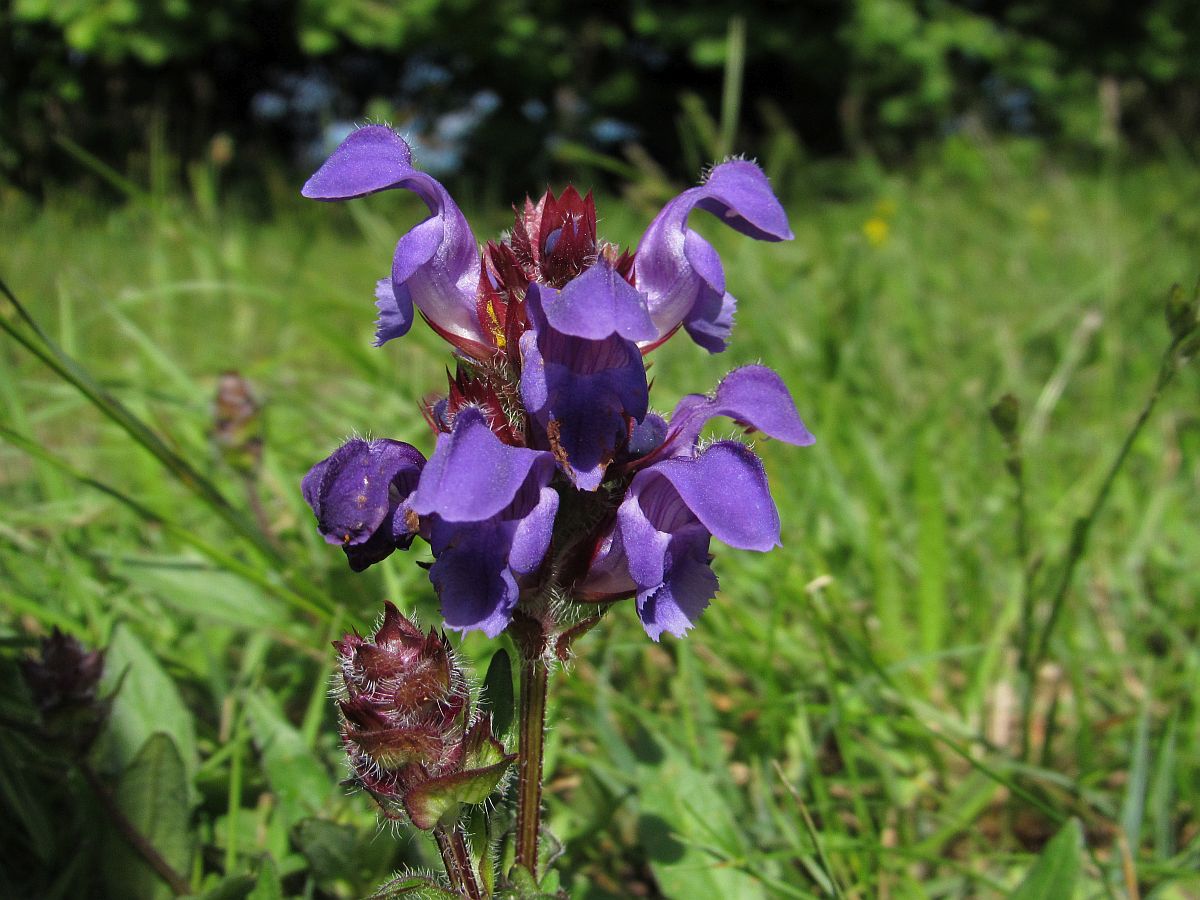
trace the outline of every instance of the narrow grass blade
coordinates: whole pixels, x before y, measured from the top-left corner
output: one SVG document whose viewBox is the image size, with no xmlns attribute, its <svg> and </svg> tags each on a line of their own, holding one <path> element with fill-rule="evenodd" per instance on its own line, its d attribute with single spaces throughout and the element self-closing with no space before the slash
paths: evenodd
<svg viewBox="0 0 1200 900">
<path fill-rule="evenodd" d="M 137 514 L 143 521 L 159 526 L 184 543 L 192 547 L 218 566 L 257 585 L 265 591 L 291 605 L 322 618 L 329 618 L 332 607 L 323 599 L 309 598 L 275 582 L 259 570 L 222 551 L 191 531 L 159 514 L 114 488 L 78 471 L 28 438 L 0 425 L 0 438 L 40 460 L 47 463 L 81 483 L 108 495 Z"/>
<path fill-rule="evenodd" d="M 41 328 L 4 282 L 0 279 L 0 289 L 31 333 L 24 333 L 5 318 L 0 317 L 0 327 L 78 391 L 102 413 L 117 424 L 137 443 L 149 452 L 182 484 L 208 506 L 238 534 L 249 542 L 265 557 L 275 563 L 284 562 L 279 553 L 251 520 L 229 502 L 219 490 L 186 460 L 176 453 L 147 425 L 123 404 L 111 395 L 81 366 L 64 352 Z"/>
</svg>

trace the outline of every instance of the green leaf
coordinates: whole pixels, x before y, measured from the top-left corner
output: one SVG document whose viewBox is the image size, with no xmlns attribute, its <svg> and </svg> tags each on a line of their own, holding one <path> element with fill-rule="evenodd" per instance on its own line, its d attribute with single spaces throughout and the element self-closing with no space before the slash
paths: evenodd
<svg viewBox="0 0 1200 900">
<path fill-rule="evenodd" d="M 256 884 L 255 878 L 246 874 L 237 874 L 218 879 L 212 876 L 206 881 L 208 885 L 200 895 L 201 900 L 246 900 Z"/>
<path fill-rule="evenodd" d="M 406 874 L 399 876 L 379 887 L 367 900 L 391 900 L 402 897 L 406 900 L 459 900 L 459 895 L 443 886 L 432 878 L 427 876 Z"/>
<path fill-rule="evenodd" d="M 183 701 L 174 682 L 166 673 L 144 640 L 123 623 L 115 630 L 107 651 L 102 691 L 106 693 L 116 692 L 109 721 L 98 743 L 96 752 L 103 768 L 111 772 L 119 772 L 125 769 L 154 733 L 164 733 L 170 736 L 183 762 L 189 784 L 199 764 L 193 718 Z"/>
<path fill-rule="evenodd" d="M 1149 781 L 1150 757 L 1151 753 L 1149 736 L 1150 723 L 1151 696 L 1148 692 L 1143 701 L 1141 711 L 1137 723 L 1125 794 L 1121 809 L 1120 822 L 1131 847 L 1139 847 Z"/>
<path fill-rule="evenodd" d="M 1010 896 L 1010 900 L 1070 900 L 1078 885 L 1081 868 L 1080 851 L 1083 845 L 1082 831 L 1078 820 L 1072 818 L 1046 846 L 1037 860 L 1017 889 Z"/>
<path fill-rule="evenodd" d="M 122 776 L 115 791 L 114 800 L 124 816 L 137 831 L 177 873 L 189 872 L 192 841 L 190 831 L 189 780 L 183 760 L 175 743 L 169 735 L 160 732 L 152 735 L 144 744 Z M 106 827 L 103 872 L 110 896 L 130 898 L 169 898 L 175 896 L 170 888 L 114 827 Z"/>
<path fill-rule="evenodd" d="M 545 888 L 552 883 L 557 885 L 557 879 L 545 875 L 541 887 L 529 870 L 520 864 L 514 864 L 508 872 L 504 888 L 493 895 L 499 900 L 555 900 L 559 895 L 552 893 L 547 893 Z"/>
<path fill-rule="evenodd" d="M 298 730 L 284 717 L 275 698 L 264 692 L 247 694 L 245 702 L 255 742 L 262 756 L 262 766 L 278 804 L 278 810 L 285 827 L 289 830 L 303 819 L 317 814 L 323 809 L 336 781 L 307 746 Z"/>
<path fill-rule="evenodd" d="M 273 859 L 269 856 L 265 856 L 262 861 L 256 882 L 253 888 L 247 896 L 246 900 L 283 900 L 283 890 L 279 874 Z"/>
<path fill-rule="evenodd" d="M 351 877 L 357 864 L 356 846 L 357 834 L 353 827 L 317 818 L 309 818 L 299 823 L 293 832 L 293 841 L 307 860 L 314 876 L 321 882 Z"/>
<path fill-rule="evenodd" d="M 409 791 L 403 798 L 405 808 L 416 827 L 431 830 L 446 814 L 452 814 L 459 804 L 471 804 L 482 803 L 496 788 L 511 764 L 513 757 L 509 756 L 490 766 L 472 769 L 435 778 Z"/>
<path fill-rule="evenodd" d="M 500 648 L 492 656 L 484 681 L 480 707 L 483 712 L 491 712 L 493 731 L 498 736 L 505 735 L 513 721 L 515 708 L 511 659 L 506 649 Z"/>
<path fill-rule="evenodd" d="M 118 562 L 119 572 L 133 582 L 145 586 L 165 602 L 191 615 L 234 627 L 240 630 L 264 629 L 286 620 L 284 607 L 260 588 L 235 575 L 217 569 L 196 558 L 181 557 L 172 559 L 150 559 Z"/>
<path fill-rule="evenodd" d="M 662 892 L 668 897 L 737 897 L 743 900 L 765 897 L 763 883 L 728 864 L 727 858 L 744 852 L 734 818 L 712 778 L 692 767 L 682 751 L 646 734 L 647 747 L 639 754 L 638 777 L 641 786 L 638 836 Z"/>
<path fill-rule="evenodd" d="M 935 653 L 943 647 L 947 625 L 947 574 L 948 568 L 947 529 L 940 475 L 935 469 L 937 455 L 918 446 L 914 461 L 914 482 L 918 530 L 917 541 L 918 582 L 917 587 L 917 609 L 922 651 L 927 654 Z"/>
</svg>

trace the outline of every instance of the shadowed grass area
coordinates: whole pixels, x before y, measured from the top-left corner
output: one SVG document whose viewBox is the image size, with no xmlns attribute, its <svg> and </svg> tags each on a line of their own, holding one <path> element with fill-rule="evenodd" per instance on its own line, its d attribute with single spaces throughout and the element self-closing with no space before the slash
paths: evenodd
<svg viewBox="0 0 1200 900">
<path fill-rule="evenodd" d="M 562 881 L 575 897 L 1000 896 L 1017 886 L 1046 842 L 1072 817 L 1082 821 L 1084 896 L 1187 896 L 1196 882 L 1200 723 L 1196 712 L 1200 471 L 1196 371 L 1182 371 L 1135 446 L 1095 524 L 1035 683 L 1027 685 L 1017 667 L 1023 576 L 1016 543 L 1014 489 L 988 408 L 1006 391 L 1019 398 L 1037 627 L 1041 627 L 1076 517 L 1084 514 L 1152 386 L 1169 337 L 1162 311 L 1168 286 L 1200 275 L 1200 175 L 1165 163 L 1071 172 L 1021 146 L 978 148 L 952 142 L 941 160 L 901 176 L 861 168 L 795 179 L 794 244 L 759 245 L 695 217 L 725 259 L 729 288 L 741 301 L 731 350 L 713 357 L 681 338 L 654 353 L 652 405 L 669 411 L 682 393 L 709 390 L 728 368 L 759 359 L 781 372 L 818 443 L 807 450 L 759 442 L 783 521 L 783 549 L 764 555 L 716 549 L 722 593 L 686 641 L 649 642 L 630 608 L 618 607 L 578 645 L 578 659 L 553 678 L 547 764 L 548 827 L 563 845 Z M 174 712 L 156 725 L 176 739 L 190 782 L 192 817 L 177 867 L 210 890 L 224 871 L 245 887 L 270 853 L 289 893 L 360 897 L 400 864 L 437 859 L 425 842 L 378 837 L 370 802 L 335 788 L 342 771 L 327 684 L 338 629 L 368 627 L 386 597 L 436 624 L 436 600 L 413 550 L 357 576 L 317 534 L 297 489 L 304 470 L 353 432 L 433 444 L 416 404 L 444 386 L 445 348 L 426 328 L 372 350 L 372 282 L 386 272 L 393 242 L 423 211 L 403 197 L 377 196 L 345 208 L 300 203 L 275 185 L 267 219 L 207 198 L 149 195 L 113 212 L 64 196 L 37 210 L 10 204 L 0 274 L 55 341 L 240 510 L 253 490 L 283 562 L 273 564 L 117 427 L 11 340 L 0 343 L 0 422 L 40 449 L 0 444 L 0 601 L 5 639 L 59 626 L 129 662 L 144 648 L 121 693 L 149 678 Z M 4 736 L 0 793 L 14 811 L 0 827 L 11 885 L 81 897 L 97 873 L 51 865 L 73 838 L 85 854 L 103 849 L 78 808 L 61 828 L 45 828 L 45 799 L 27 788 L 45 774 Z M 210 446 L 216 376 L 232 368 L 251 380 L 266 409 L 262 473 L 249 485 Z M 601 198 L 602 235 L 633 245 L 654 211 Z M 127 738 L 99 748 L 108 773 L 131 764 L 134 702 L 125 702 Z M 461 647 L 482 673 L 496 644 L 473 635 Z M 503 210 L 471 217 L 481 240 L 508 224 Z M 83 483 L 69 470 L 115 490 L 142 510 Z M 225 553 L 237 566 L 198 551 L 188 536 Z M 1028 686 L 1031 726 L 1023 741 L 1022 700 Z"/>
</svg>

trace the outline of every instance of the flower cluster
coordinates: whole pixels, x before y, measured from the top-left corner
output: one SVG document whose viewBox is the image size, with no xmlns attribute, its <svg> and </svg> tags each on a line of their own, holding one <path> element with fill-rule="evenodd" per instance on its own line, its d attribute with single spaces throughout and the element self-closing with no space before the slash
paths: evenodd
<svg viewBox="0 0 1200 900">
<path fill-rule="evenodd" d="M 717 415 L 797 446 L 813 442 L 779 376 L 761 365 L 731 372 L 711 395 L 689 395 L 665 418 L 650 411 L 645 355 L 681 329 L 711 353 L 725 349 L 736 308 L 717 251 L 687 224 L 693 210 L 704 210 L 743 234 L 766 242 L 791 239 L 789 224 L 762 171 L 752 162 L 732 159 L 715 167 L 701 185 L 684 191 L 657 214 L 632 254 L 598 238 L 594 202 L 571 188 L 524 203 L 509 234 L 480 248 L 459 208 L 439 182 L 413 167 L 408 145 L 387 126 L 367 126 L 352 133 L 304 186 L 305 197 L 339 201 L 398 187 L 423 199 L 431 215 L 398 240 L 390 275 L 376 284 L 377 346 L 407 333 L 418 314 L 454 348 L 457 368 L 445 396 L 425 404 L 437 443 L 429 459 L 407 443 L 354 438 L 308 472 L 302 488 L 326 540 L 343 548 L 353 569 L 360 570 L 421 538 L 429 542 L 435 559 L 429 571 L 448 627 L 497 635 L 520 610 L 553 634 L 562 605 L 544 602 L 549 595 L 602 605 L 631 597 L 650 637 L 686 632 L 717 591 L 708 547 L 712 536 L 733 547 L 765 551 L 779 544 L 779 522 L 760 459 L 739 441 L 699 442 L 704 425 Z"/>
<path fill-rule="evenodd" d="M 390 603 L 386 603 L 383 621 L 370 640 L 353 633 L 334 643 L 339 655 L 341 683 L 338 690 L 342 737 L 354 782 L 372 794 L 388 818 L 408 818 L 417 827 L 428 830 L 457 818 L 460 803 L 482 803 L 502 779 L 513 759 L 492 735 L 490 716 L 472 717 L 469 688 L 445 638 L 432 630 L 426 635 Z"/>
</svg>

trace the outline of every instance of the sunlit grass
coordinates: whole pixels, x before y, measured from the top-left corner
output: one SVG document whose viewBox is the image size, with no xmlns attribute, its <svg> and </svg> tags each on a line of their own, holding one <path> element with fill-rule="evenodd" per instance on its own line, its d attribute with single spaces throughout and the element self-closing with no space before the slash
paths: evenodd
<svg viewBox="0 0 1200 900">
<path fill-rule="evenodd" d="M 1168 286 L 1200 275 L 1200 176 L 1161 164 L 1071 172 L 1024 151 L 962 148 L 944 164 L 893 176 L 862 169 L 804 181 L 789 205 L 797 241 L 768 247 L 697 221 L 722 253 L 740 312 L 731 350 L 713 358 L 681 338 L 654 354 L 652 405 L 668 411 L 682 393 L 710 389 L 732 365 L 761 360 L 781 372 L 818 444 L 805 450 L 759 441 L 783 521 L 783 549 L 764 556 L 717 549 L 722 593 L 686 641 L 648 642 L 629 608 L 617 608 L 579 646 L 578 659 L 554 679 L 548 757 L 548 826 L 566 848 L 559 867 L 573 896 L 925 896 L 997 896 L 1020 881 L 1036 852 L 1069 816 L 1084 821 L 1088 894 L 1123 895 L 1129 870 L 1146 890 L 1175 881 L 1193 891 L 1200 722 L 1196 715 L 1200 466 L 1195 371 L 1185 372 L 1138 443 L 1092 536 L 1035 690 L 1031 758 L 1021 761 L 1016 653 L 1021 574 L 1015 551 L 1013 489 L 987 408 L 1005 391 L 1021 398 L 1033 549 L 1049 585 L 1066 543 L 1151 386 L 1167 336 L 1161 308 Z M 58 344 L 241 508 L 242 482 L 220 464 L 208 440 L 216 376 L 234 368 L 250 379 L 266 403 L 266 454 L 256 489 L 284 558 L 278 585 L 303 592 L 312 584 L 336 614 L 308 615 L 63 470 L 46 453 L 275 579 L 276 573 L 155 460 L 13 342 L 0 342 L 2 424 L 43 447 L 43 458 L 0 444 L 0 597 L 7 636 L 61 626 L 100 646 L 122 628 L 142 638 L 181 694 L 196 734 L 195 863 L 210 888 L 220 872 L 253 873 L 269 852 L 293 887 L 355 897 L 404 859 L 431 858 L 421 843 L 377 838 L 369 802 L 335 789 L 342 770 L 325 686 L 336 629 L 370 624 L 386 596 L 436 623 L 436 601 L 422 570 L 402 554 L 358 576 L 316 534 L 297 487 L 304 470 L 352 432 L 433 445 L 416 404 L 444 384 L 445 347 L 425 329 L 372 350 L 372 282 L 386 271 L 394 239 L 421 215 L 417 204 L 381 195 L 351 210 L 281 199 L 267 220 L 173 196 L 104 211 L 70 197 L 8 212 L 0 273 Z M 653 212 L 601 198 L 601 228 L 607 238 L 633 244 Z M 320 869 L 311 816 L 339 823 L 344 868 Z M 6 846 L 29 843 L 29 822 L 19 815 L 3 825 Z M 483 668 L 495 644 L 474 636 L 463 649 Z"/>
</svg>

